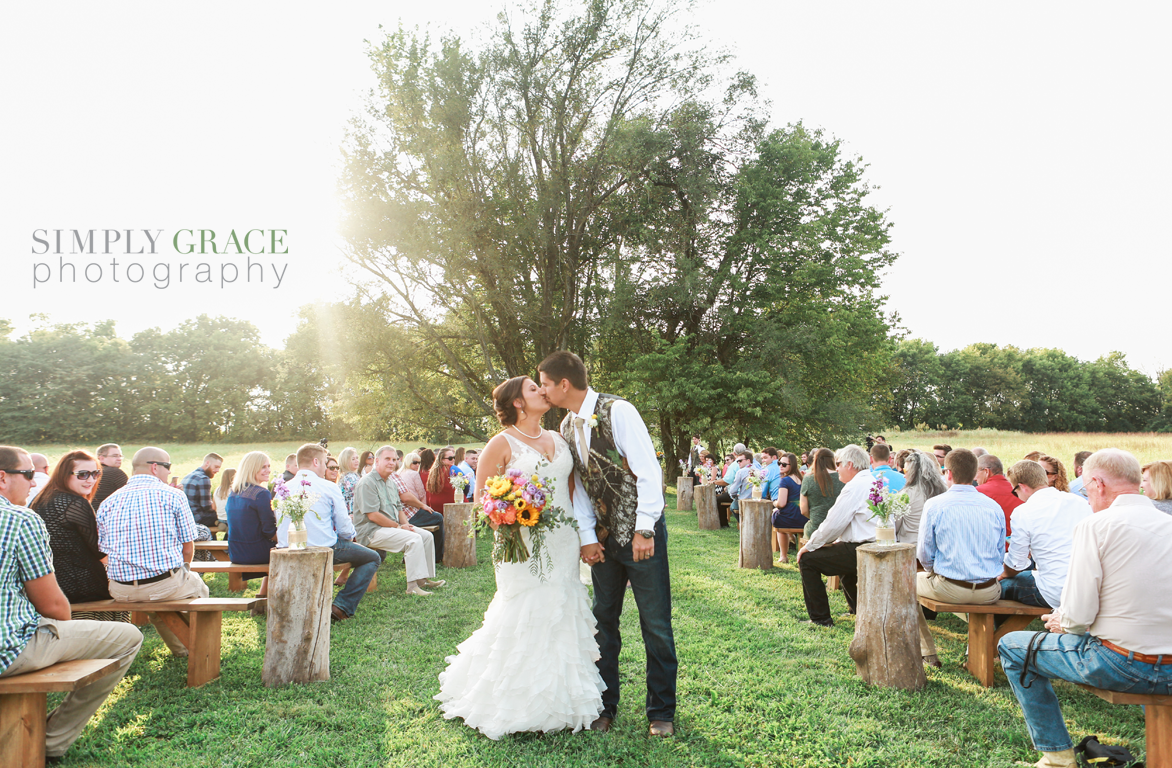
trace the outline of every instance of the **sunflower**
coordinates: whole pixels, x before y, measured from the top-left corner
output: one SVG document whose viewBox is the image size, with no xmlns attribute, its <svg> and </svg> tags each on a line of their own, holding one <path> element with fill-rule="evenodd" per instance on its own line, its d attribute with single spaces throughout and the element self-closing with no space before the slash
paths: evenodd
<svg viewBox="0 0 1172 768">
<path fill-rule="evenodd" d="M 524 509 L 517 512 L 517 522 L 522 525 L 531 527 L 537 524 L 540 516 L 540 512 L 530 505 L 526 504 Z"/>
</svg>

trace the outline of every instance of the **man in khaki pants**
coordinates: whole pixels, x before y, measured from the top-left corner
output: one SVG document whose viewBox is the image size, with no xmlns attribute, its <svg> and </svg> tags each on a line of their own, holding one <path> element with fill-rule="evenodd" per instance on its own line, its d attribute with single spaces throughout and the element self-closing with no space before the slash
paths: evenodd
<svg viewBox="0 0 1172 768">
<path fill-rule="evenodd" d="M 949 490 L 924 502 L 917 555 L 926 572 L 917 573 L 917 594 L 940 601 L 958 604 L 988 604 L 1000 599 L 1001 590 L 997 577 L 1001 574 L 1006 534 L 1005 517 L 999 505 L 972 486 L 978 467 L 978 458 L 966 448 L 949 451 L 944 461 L 944 474 Z M 921 610 L 918 616 L 922 658 L 927 666 L 940 667 L 935 644 Z"/>
<path fill-rule="evenodd" d="M 116 659 L 120 662 L 113 672 L 68 694 L 58 707 L 47 717 L 45 755 L 59 758 L 80 735 L 87 722 L 121 680 L 141 647 L 143 635 L 133 625 L 117 622 L 71 621 L 70 604 L 55 580 L 48 534 L 39 515 L 22 505 L 31 484 L 34 466 L 28 453 L 18 448 L 0 445 L 0 577 L 0 678 L 39 670 L 60 662 L 85 659 Z"/>
<path fill-rule="evenodd" d="M 110 594 L 115 600 L 131 602 L 155 602 L 176 599 L 208 597 L 209 589 L 200 576 L 187 568 L 194 554 L 195 525 L 187 498 L 182 491 L 166 484 L 171 465 L 168 454 L 159 448 L 147 447 L 137 451 L 132 460 L 133 474 L 126 484 L 102 503 L 96 514 L 100 550 L 108 556 L 107 567 Z M 147 615 L 173 654 L 181 657 L 188 656 L 188 651 L 173 632 L 151 612 Z"/>
</svg>

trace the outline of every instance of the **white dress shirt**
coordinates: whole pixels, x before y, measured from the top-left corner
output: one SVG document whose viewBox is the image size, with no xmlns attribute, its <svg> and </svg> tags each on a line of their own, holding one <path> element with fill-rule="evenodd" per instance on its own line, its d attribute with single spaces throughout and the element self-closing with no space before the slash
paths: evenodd
<svg viewBox="0 0 1172 768">
<path fill-rule="evenodd" d="M 616 450 L 622 456 L 637 479 L 637 503 L 635 530 L 653 530 L 656 523 L 662 515 L 665 503 L 662 486 L 662 470 L 647 428 L 636 408 L 629 402 L 621 400 L 611 406 L 611 420 Z M 581 546 L 598 542 L 596 530 L 597 518 L 593 504 L 575 468 L 574 514 L 578 523 Z M 580 457 L 588 458 L 592 434 L 591 420 L 598 400 L 598 393 L 589 387 L 578 412 L 570 412 L 571 426 L 575 417 L 584 419 L 583 431 L 586 444 L 576 446 Z M 571 429 L 571 438 L 577 442 L 580 436 L 576 427 Z"/>
<path fill-rule="evenodd" d="M 300 493 L 302 479 L 310 482 L 309 493 L 318 495 L 305 519 L 308 546 L 333 547 L 339 538 L 349 541 L 354 541 L 356 532 L 340 488 L 337 484 L 329 481 L 308 470 L 300 470 L 287 484 L 294 493 Z M 282 516 L 278 521 L 278 547 L 288 547 L 288 532 L 291 520 Z"/>
<path fill-rule="evenodd" d="M 1038 490 L 1023 504 L 1014 509 L 1011 516 L 1011 536 L 1009 549 L 1004 558 L 1005 565 L 1017 571 L 1025 571 L 1029 566 L 1031 553 L 1037 567 L 1034 576 L 1039 591 L 1050 606 L 1058 606 L 1070 563 L 1075 525 L 1092 515 L 1089 503 L 1075 494 L 1061 492 L 1051 486 Z"/>
<path fill-rule="evenodd" d="M 1058 612 L 1062 629 L 1073 634 L 1089 634 L 1135 652 L 1155 655 L 1172 653 L 1172 518 L 1156 509 L 1150 500 L 1139 494 L 1124 494 L 1116 499 L 1109 508 L 1094 514 L 1075 527 L 1071 561 Z"/>
<path fill-rule="evenodd" d="M 43 472 L 38 471 L 34 475 L 27 498 L 26 504 L 31 503 L 39 492 L 47 485 L 50 479 L 49 475 Z"/>
<path fill-rule="evenodd" d="M 814 551 L 835 541 L 852 542 L 867 542 L 874 541 L 876 536 L 876 523 L 871 517 L 872 513 L 867 504 L 868 496 L 876 477 L 868 470 L 858 472 L 850 481 L 845 484 L 835 503 L 828 512 L 825 520 L 810 538 L 804 548 L 808 551 Z"/>
</svg>

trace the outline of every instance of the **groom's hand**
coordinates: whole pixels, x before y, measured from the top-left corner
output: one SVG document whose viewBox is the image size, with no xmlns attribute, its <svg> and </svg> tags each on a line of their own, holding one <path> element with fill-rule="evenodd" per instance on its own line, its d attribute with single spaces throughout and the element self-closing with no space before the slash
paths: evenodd
<svg viewBox="0 0 1172 768">
<path fill-rule="evenodd" d="M 654 556 L 654 538 L 645 538 L 641 535 L 636 534 L 632 539 L 632 557 L 635 562 L 638 562 L 649 559 Z"/>
<path fill-rule="evenodd" d="M 603 550 L 600 544 L 596 543 L 592 543 L 581 547 L 581 558 L 584 563 L 591 566 L 597 563 L 605 561 Z"/>
</svg>

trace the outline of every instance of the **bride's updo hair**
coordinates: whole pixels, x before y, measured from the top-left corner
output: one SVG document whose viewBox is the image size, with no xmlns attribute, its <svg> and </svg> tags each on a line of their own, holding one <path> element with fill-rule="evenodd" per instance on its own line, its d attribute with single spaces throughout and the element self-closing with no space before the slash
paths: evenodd
<svg viewBox="0 0 1172 768">
<path fill-rule="evenodd" d="M 518 411 L 513 402 L 522 397 L 524 382 L 530 377 L 526 376 L 518 376 L 510 379 L 497 386 L 492 393 L 495 411 L 502 426 L 507 427 L 514 425 L 518 420 Z"/>
</svg>

